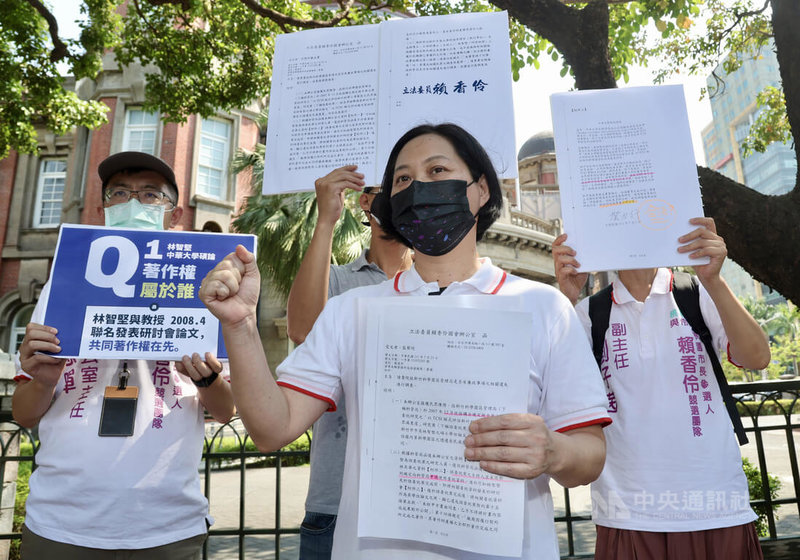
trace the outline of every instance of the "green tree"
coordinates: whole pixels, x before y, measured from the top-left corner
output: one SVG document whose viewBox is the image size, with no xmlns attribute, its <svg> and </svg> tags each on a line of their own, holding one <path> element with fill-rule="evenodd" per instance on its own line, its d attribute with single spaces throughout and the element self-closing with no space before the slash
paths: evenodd
<svg viewBox="0 0 800 560">
<path fill-rule="evenodd" d="M 777 334 L 772 353 L 772 359 L 784 370 L 779 373 L 786 373 L 791 366 L 791 374 L 800 375 L 798 364 L 800 360 L 800 309 L 789 303 L 779 305 L 774 319 Z"/>
<path fill-rule="evenodd" d="M 107 106 L 98 102 L 80 100 L 72 88 L 72 82 L 59 75 L 57 65 L 64 62 L 75 80 L 97 76 L 103 49 L 111 48 L 117 44 L 120 16 L 115 13 L 116 3 L 106 0 L 87 0 L 82 8 L 89 18 L 82 26 L 81 37 L 78 41 L 60 39 L 58 31 L 58 22 L 39 0 L 4 0 L 0 12 L 0 128 L 0 159 L 6 157 L 12 148 L 24 152 L 34 152 L 38 149 L 36 127 L 40 126 L 57 134 L 63 134 L 76 126 L 97 127 L 106 121 Z"/>
<path fill-rule="evenodd" d="M 756 300 L 752 298 L 745 298 L 741 301 L 748 311 L 765 331 L 770 339 L 770 347 L 772 356 L 770 365 L 766 369 L 768 379 L 776 379 L 781 375 L 791 372 L 797 375 L 800 358 L 800 310 L 791 303 L 784 303 L 772 305 L 760 300 Z M 751 381 L 756 380 L 758 372 L 740 369 L 724 360 L 723 364 L 727 379 L 734 381 Z"/>
<path fill-rule="evenodd" d="M 798 360 L 800 360 L 800 339 L 790 334 L 784 334 L 775 337 L 775 341 L 771 344 L 772 362 L 769 369 L 770 373 L 777 377 L 784 374 L 798 374 Z"/>
<path fill-rule="evenodd" d="M 781 482 L 778 476 L 768 474 L 764 477 L 758 467 L 752 464 L 747 458 L 742 458 L 743 470 L 747 479 L 750 498 L 752 501 L 759 500 L 765 500 L 768 492 L 770 500 L 775 500 L 781 487 Z M 776 510 L 781 506 L 761 504 L 753 507 L 759 518 L 755 521 L 757 533 L 761 537 L 769 537 L 768 512 L 770 508 L 777 518 Z M 766 478 L 767 492 L 765 490 L 763 478 Z"/>
</svg>

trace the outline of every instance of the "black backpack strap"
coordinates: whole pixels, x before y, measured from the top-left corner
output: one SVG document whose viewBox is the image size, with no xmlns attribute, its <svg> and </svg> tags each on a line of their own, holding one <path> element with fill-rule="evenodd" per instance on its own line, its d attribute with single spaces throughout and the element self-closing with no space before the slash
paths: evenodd
<svg viewBox="0 0 800 560">
<path fill-rule="evenodd" d="M 613 284 L 610 284 L 600 291 L 589 297 L 589 318 L 591 322 L 592 350 L 599 368 L 602 358 L 605 335 L 609 325 L 610 315 L 612 303 L 612 296 Z"/>
<path fill-rule="evenodd" d="M 732 423 L 740 445 L 748 444 L 748 440 L 736 404 L 719 360 L 718 351 L 714 346 L 712 336 L 702 316 L 699 299 L 699 284 L 696 277 L 684 272 L 675 271 L 673 277 L 673 295 L 680 311 L 695 333 L 699 336 L 707 351 L 726 408 Z"/>
</svg>

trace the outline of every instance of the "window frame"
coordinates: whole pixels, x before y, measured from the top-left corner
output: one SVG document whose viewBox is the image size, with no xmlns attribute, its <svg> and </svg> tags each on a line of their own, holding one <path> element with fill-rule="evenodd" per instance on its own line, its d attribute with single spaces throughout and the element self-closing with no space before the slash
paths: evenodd
<svg viewBox="0 0 800 560">
<path fill-rule="evenodd" d="M 217 200 L 228 200 L 230 188 L 229 168 L 232 157 L 232 148 L 234 141 L 235 124 L 232 120 L 216 117 L 200 118 L 197 148 L 197 164 L 195 170 L 195 194 L 207 198 Z M 203 141 L 205 137 L 218 142 L 223 141 L 223 161 L 221 169 L 204 162 L 203 153 Z M 219 195 L 208 191 L 201 181 L 201 172 L 203 168 L 221 172 L 221 182 L 219 186 Z M 205 122 L 214 122 L 221 123 L 227 126 L 227 139 L 204 129 Z"/>
<path fill-rule="evenodd" d="M 38 168 L 38 172 L 36 182 L 36 193 L 33 207 L 32 226 L 37 229 L 46 229 L 57 228 L 61 223 L 61 211 L 63 207 L 64 198 L 67 180 L 67 168 L 68 162 L 66 157 L 49 157 L 40 159 Z M 44 199 L 44 183 L 47 178 L 51 178 L 59 175 L 62 177 L 62 183 L 61 196 L 59 202 L 59 207 L 58 218 L 55 223 L 42 221 L 42 215 L 43 205 L 48 202 L 54 202 L 56 199 Z M 46 165 L 51 162 L 63 162 L 64 166 L 63 171 L 55 172 L 45 172 Z"/>
<path fill-rule="evenodd" d="M 14 313 L 10 322 L 9 330 L 8 343 L 9 354 L 13 356 L 17 352 L 26 332 L 26 328 L 35 307 L 35 304 L 26 304 L 19 309 Z M 21 319 L 27 315 L 26 319 L 22 325 L 19 324 Z M 22 334 L 22 338 L 18 337 Z"/>
<path fill-rule="evenodd" d="M 154 134 L 152 152 L 145 152 L 158 157 L 159 155 L 159 140 L 161 127 L 160 114 L 144 111 L 140 106 L 130 106 L 125 108 L 122 144 L 122 151 L 130 151 L 133 149 L 136 151 L 145 151 L 139 148 L 131 148 L 131 133 L 135 131 L 143 131 L 152 130 Z M 137 124 L 133 125 L 129 123 L 130 115 L 134 112 L 138 112 L 149 115 L 155 116 L 155 122 L 146 124 Z"/>
</svg>

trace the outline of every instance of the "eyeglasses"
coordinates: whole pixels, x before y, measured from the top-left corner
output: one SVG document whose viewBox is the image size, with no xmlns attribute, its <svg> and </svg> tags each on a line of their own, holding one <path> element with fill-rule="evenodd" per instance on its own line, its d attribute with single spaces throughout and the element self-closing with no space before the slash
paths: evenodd
<svg viewBox="0 0 800 560">
<path fill-rule="evenodd" d="M 104 190 L 104 198 L 106 202 L 113 204 L 119 204 L 128 202 L 135 195 L 141 204 L 150 205 L 162 205 L 167 206 L 167 212 L 175 207 L 175 203 L 164 193 L 159 191 L 147 190 L 136 190 L 120 187 L 115 187 Z"/>
</svg>

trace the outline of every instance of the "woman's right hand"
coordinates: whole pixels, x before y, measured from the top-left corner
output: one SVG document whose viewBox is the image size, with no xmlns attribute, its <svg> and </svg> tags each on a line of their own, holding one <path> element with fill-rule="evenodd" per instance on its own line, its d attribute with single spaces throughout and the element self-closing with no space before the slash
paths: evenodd
<svg viewBox="0 0 800 560">
<path fill-rule="evenodd" d="M 580 265 L 576 258 L 576 252 L 570 247 L 564 244 L 567 238 L 567 234 L 562 234 L 554 240 L 552 247 L 552 252 L 554 263 L 555 273 L 561 292 L 570 299 L 573 305 L 576 304 L 581 291 L 588 280 L 588 273 L 579 273 L 577 269 Z"/>
<path fill-rule="evenodd" d="M 235 325 L 255 316 L 260 289 L 260 276 L 255 259 L 255 255 L 239 244 L 235 251 L 226 256 L 216 267 L 209 272 L 202 282 L 199 292 L 199 297 L 213 315 L 218 318 L 223 325 Z"/>
</svg>

